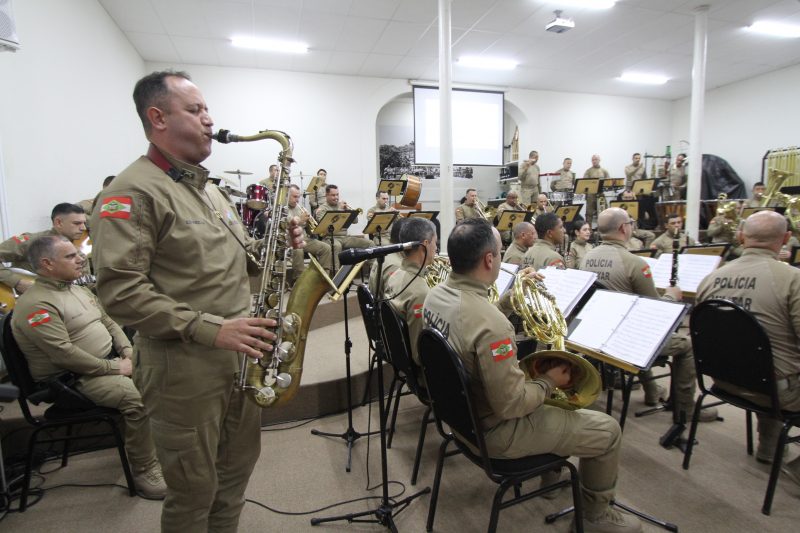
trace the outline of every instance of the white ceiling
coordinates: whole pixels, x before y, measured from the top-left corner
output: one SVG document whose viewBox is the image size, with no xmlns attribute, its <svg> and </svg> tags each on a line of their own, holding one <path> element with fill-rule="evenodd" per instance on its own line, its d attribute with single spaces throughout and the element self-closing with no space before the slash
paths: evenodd
<svg viewBox="0 0 800 533">
<path fill-rule="evenodd" d="M 800 39 L 783 39 L 754 35 L 741 29 L 759 18 L 800 24 L 800 2 L 793 0 L 621 0 L 610 10 L 593 10 L 564 7 L 556 0 L 452 0 L 452 24 L 453 60 L 464 54 L 508 57 L 519 61 L 519 66 L 511 72 L 482 71 L 453 66 L 453 82 L 458 83 L 670 99 L 690 95 L 695 6 L 710 4 L 708 50 L 707 85 L 710 89 L 800 63 Z M 422 80 L 438 79 L 438 0 L 98 0 L 146 61 L 271 69 L 332 74 Z M 291 55 L 234 49 L 228 39 L 236 34 L 299 40 L 310 46 L 308 55 Z M 664 74 L 672 79 L 663 86 L 638 86 L 615 80 L 624 69 Z M 564 34 L 547 33 L 544 28 L 559 7 L 577 26 Z"/>
</svg>

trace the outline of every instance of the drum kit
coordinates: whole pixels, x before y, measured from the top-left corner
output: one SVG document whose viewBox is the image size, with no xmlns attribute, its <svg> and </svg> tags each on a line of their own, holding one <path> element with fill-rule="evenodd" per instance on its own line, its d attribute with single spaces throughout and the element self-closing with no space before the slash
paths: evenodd
<svg viewBox="0 0 800 533">
<path fill-rule="evenodd" d="M 224 190 L 235 204 L 238 213 L 242 222 L 249 234 L 259 239 L 259 234 L 263 235 L 266 225 L 266 209 L 269 204 L 269 191 L 265 186 L 258 184 L 249 185 L 243 193 L 241 189 L 242 176 L 248 176 L 253 174 L 252 172 L 244 171 L 238 169 L 223 172 L 229 174 L 237 175 L 239 179 L 239 188 L 237 189 L 227 185 L 223 187 Z"/>
</svg>

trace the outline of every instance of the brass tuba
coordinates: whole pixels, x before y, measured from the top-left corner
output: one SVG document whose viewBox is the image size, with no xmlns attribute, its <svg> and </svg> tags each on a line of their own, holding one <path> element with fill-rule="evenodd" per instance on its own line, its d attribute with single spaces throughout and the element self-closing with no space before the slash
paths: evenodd
<svg viewBox="0 0 800 533">
<path fill-rule="evenodd" d="M 741 208 L 739 202 L 736 200 L 731 200 L 727 201 L 727 194 L 723 192 L 720 192 L 717 199 L 718 201 L 716 212 L 717 217 L 722 217 L 722 224 L 727 231 L 736 231 L 740 223 L 740 214 Z"/>
<path fill-rule="evenodd" d="M 272 407 L 281 405 L 291 399 L 299 387 L 302 370 L 305 344 L 310 321 L 317 304 L 330 286 L 323 268 L 312 257 L 311 266 L 296 281 L 288 301 L 284 306 L 287 271 L 290 267 L 292 251 L 287 236 L 289 168 L 293 160 L 292 155 L 293 147 L 290 137 L 282 131 L 266 130 L 250 136 L 231 135 L 227 130 L 221 130 L 212 137 L 221 143 L 244 142 L 271 139 L 280 143 L 282 149 L 278 157 L 280 172 L 270 191 L 271 203 L 268 207 L 270 218 L 260 257 L 259 266 L 263 269 L 259 291 L 255 296 L 251 317 L 276 319 L 274 350 L 257 359 L 243 356 L 237 386 L 261 407 Z"/>
<path fill-rule="evenodd" d="M 524 330 L 527 335 L 552 346 L 552 350 L 541 350 L 525 357 L 520 361 L 520 365 L 529 376 L 535 377 L 544 373 L 555 365 L 565 362 L 570 364 L 572 380 L 569 388 L 565 390 L 556 388 L 551 396 L 544 403 L 570 410 L 580 409 L 592 404 L 600 394 L 602 386 L 600 375 L 596 368 L 583 357 L 565 350 L 564 339 L 567 329 L 567 324 L 552 295 L 548 293 L 542 283 L 526 276 L 517 275 L 511 290 L 511 302 L 515 312 L 521 317 Z"/>
</svg>

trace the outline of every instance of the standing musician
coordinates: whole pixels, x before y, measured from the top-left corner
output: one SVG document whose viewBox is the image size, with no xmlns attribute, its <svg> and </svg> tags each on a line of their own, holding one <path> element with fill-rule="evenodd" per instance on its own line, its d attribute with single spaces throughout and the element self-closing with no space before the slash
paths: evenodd
<svg viewBox="0 0 800 533">
<path fill-rule="evenodd" d="M 571 171 L 572 162 L 573 162 L 571 158 L 564 158 L 562 168 L 557 171 L 560 175 L 559 179 L 552 182 L 551 186 L 552 192 L 572 192 L 574 189 L 575 172 Z"/>
<path fill-rule="evenodd" d="M 571 380 L 569 364 L 555 366 L 535 379 L 527 379 L 518 364 L 514 328 L 503 313 L 486 299 L 487 289 L 497 279 L 500 269 L 500 237 L 498 231 L 484 220 L 466 220 L 454 228 L 446 244 L 453 272 L 444 283 L 432 289 L 425 301 L 423 313 L 426 325 L 440 330 L 458 354 L 471 380 L 470 396 L 482 427 L 489 455 L 499 459 L 516 459 L 530 455 L 551 453 L 563 456 L 574 455 L 580 458 L 581 486 L 584 510 L 584 529 L 587 533 L 606 532 L 641 532 L 641 525 L 637 519 L 612 507 L 616 485 L 622 435 L 618 423 L 607 414 L 587 409 L 567 410 L 543 404 L 555 388 L 567 386 Z M 543 486 L 553 481 L 542 479 Z"/>
<path fill-rule="evenodd" d="M 378 268 L 378 262 L 373 262 L 370 271 L 370 275 L 368 283 L 368 287 L 376 299 L 384 297 L 389 278 L 395 271 L 399 269 L 402 262 L 402 254 L 390 254 L 385 257 L 381 273 L 382 279 L 383 294 L 377 294 Z M 404 217 L 398 217 L 391 226 L 390 233 L 390 244 L 396 244 L 401 243 L 400 234 L 403 225 L 407 222 L 412 219 Z"/>
<path fill-rule="evenodd" d="M 650 244 L 650 249 L 657 250 L 656 257 L 666 252 L 669 253 L 672 251 L 673 243 L 673 237 L 677 235 L 681 247 L 686 246 L 692 246 L 696 245 L 696 241 L 692 237 L 681 231 L 683 220 L 680 214 L 675 213 L 668 215 L 666 231 Z"/>
<path fill-rule="evenodd" d="M 471 219 L 476 218 L 485 219 L 484 213 L 480 208 L 478 201 L 478 197 L 476 189 L 470 188 L 466 190 L 465 199 L 463 204 L 456 208 L 455 215 L 456 213 L 456 223 L 467 219 Z"/>
<path fill-rule="evenodd" d="M 772 211 L 761 211 L 748 217 L 739 233 L 743 251 L 740 258 L 717 269 L 701 282 L 697 294 L 698 301 L 716 298 L 732 301 L 750 312 L 767 333 L 772 350 L 780 406 L 787 411 L 800 411 L 800 270 L 777 260 L 778 253 L 791 236 L 784 217 Z M 759 440 L 756 458 L 761 463 L 771 463 L 782 427 L 782 423 L 766 415 L 757 415 Z M 715 385 L 763 406 L 771 406 L 770 398 L 716 380 Z M 783 470 L 794 483 L 800 486 L 800 460 L 796 459 L 786 464 Z M 747 283 L 736 283 L 745 279 Z"/>
<path fill-rule="evenodd" d="M 334 259 L 337 263 L 338 269 L 338 255 L 342 250 L 352 248 L 368 248 L 372 246 L 372 242 L 363 237 L 348 235 L 347 230 L 334 232 Z M 335 210 L 352 210 L 350 206 L 345 202 L 339 202 L 339 190 L 337 185 L 333 184 L 329 184 L 325 186 L 325 202 L 316 210 L 316 217 L 317 221 L 321 220 L 327 211 Z M 322 265 L 326 267 L 329 265 Z"/>
<path fill-rule="evenodd" d="M 522 266 L 527 265 L 526 260 L 526 254 L 536 241 L 537 237 L 536 230 L 533 224 L 524 221 L 515 225 L 513 229 L 514 240 L 504 253 L 503 262 Z"/>
<path fill-rule="evenodd" d="M 572 238 L 570 243 L 569 250 L 564 259 L 566 268 L 581 269 L 586 255 L 594 246 L 588 242 L 592 234 L 592 229 L 588 222 L 579 219 L 573 222 L 571 233 Z"/>
<path fill-rule="evenodd" d="M 598 154 L 594 154 L 591 159 L 592 165 L 584 173 L 583 178 L 604 179 L 610 179 L 610 175 L 608 171 L 600 166 L 601 159 Z M 596 210 L 597 194 L 586 194 L 586 220 L 590 222 L 592 221 L 595 215 Z"/>
<path fill-rule="evenodd" d="M 31 265 L 28 261 L 27 254 L 28 247 L 33 240 L 43 236 L 62 236 L 71 241 L 76 241 L 82 237 L 86 229 L 86 216 L 82 207 L 69 203 L 60 203 L 55 206 L 51 213 L 52 229 L 34 233 L 22 233 L 0 243 L 0 282 L 13 289 L 19 294 L 23 294 L 34 282 L 13 271 L 8 267 L 4 266 L 2 262 L 11 263 L 12 267 L 21 268 L 32 272 L 36 271 L 35 265 Z M 83 276 L 91 274 L 89 262 L 83 254 L 79 252 L 83 262 Z"/>
<path fill-rule="evenodd" d="M 323 167 L 317 170 L 317 177 L 319 178 L 318 187 L 315 191 L 310 194 L 309 199 L 309 204 L 311 208 L 311 212 L 315 213 L 318 208 L 325 203 L 326 195 L 326 184 L 327 172 Z"/>
<path fill-rule="evenodd" d="M 650 297 L 659 298 L 649 266 L 645 260 L 627 251 L 625 244 L 631 236 L 631 229 L 633 222 L 623 209 L 614 207 L 605 210 L 598 216 L 598 230 L 603 240 L 600 245 L 587 252 L 582 266 L 583 270 L 598 273 L 597 281 L 610 290 Z M 695 370 L 690 339 L 685 335 L 673 333 L 660 355 L 673 357 L 672 378 L 675 388 L 674 408 L 676 413 L 683 413 L 688 416 L 693 412 L 696 385 L 695 380 Z M 645 395 L 645 404 L 656 405 L 664 390 L 652 380 L 652 370 L 641 373 Z M 680 301 L 683 295 L 679 287 L 666 287 L 663 299 L 673 301 Z M 716 420 L 718 412 L 713 408 L 701 410 L 700 421 Z"/>
<path fill-rule="evenodd" d="M 641 162 L 641 153 L 634 153 L 632 156 L 632 163 L 624 167 L 625 181 L 625 185 L 626 189 L 630 190 L 635 180 L 645 179 L 646 175 L 646 171 L 645 167 Z"/>
<path fill-rule="evenodd" d="M 153 72 L 138 81 L 132 95 L 150 145 L 147 153 L 122 171 L 106 190 L 92 217 L 99 299 L 111 318 L 136 330 L 134 379 L 150 416 L 153 437 L 168 489 L 162 510 L 161 525 L 163 532 L 212 531 L 235 531 L 244 502 L 244 491 L 261 450 L 260 409 L 236 384 L 242 356 L 261 358 L 263 351 L 271 351 L 274 334 L 266 329 L 277 325 L 274 319 L 248 317 L 251 302 L 245 245 L 251 242 L 223 195 L 208 183 L 209 171 L 200 165 L 211 153 L 213 122 L 202 94 L 186 73 L 173 71 Z M 300 228 L 291 220 L 289 241 L 301 247 Z"/>
<path fill-rule="evenodd" d="M 517 192 L 511 189 L 507 194 L 504 202 L 497 207 L 497 216 L 499 217 L 504 211 L 525 211 L 525 207 L 520 204 L 518 200 L 519 196 Z M 501 236 L 504 245 L 510 244 L 512 237 L 512 231 L 502 231 Z"/>
<path fill-rule="evenodd" d="M 36 283 L 18 299 L 11 323 L 14 336 L 28 363 L 33 380 L 46 383 L 67 371 L 75 374 L 76 389 L 97 405 L 119 410 L 125 422 L 125 447 L 133 472 L 135 486 L 143 497 L 151 499 L 164 499 L 166 488 L 151 435 L 150 421 L 139 392 L 131 379 L 133 350 L 127 337 L 120 327 L 106 315 L 93 294 L 88 289 L 72 284 L 81 274 L 83 261 L 72 242 L 60 235 L 45 235 L 31 241 L 28 251 L 30 261 L 39 276 Z"/>
<path fill-rule="evenodd" d="M 686 154 L 681 152 L 676 158 L 674 165 L 670 168 L 669 172 L 670 190 L 668 199 L 673 201 L 684 200 L 686 197 L 686 190 L 688 175 L 687 171 Z"/>
<path fill-rule="evenodd" d="M 553 213 L 546 213 L 537 217 L 534 224 L 537 233 L 538 239 L 534 245 L 526 252 L 524 262 L 537 270 L 550 266 L 565 268 L 565 264 L 563 258 L 556 250 L 556 246 L 561 245 L 564 239 L 564 229 L 563 220 Z"/>
<path fill-rule="evenodd" d="M 521 202 L 527 205 L 533 204 L 540 191 L 540 185 L 539 181 L 540 171 L 538 164 L 539 154 L 534 150 L 529 153 L 529 158 L 521 162 L 519 166 L 519 171 L 520 191 Z"/>
<path fill-rule="evenodd" d="M 375 195 L 376 200 L 376 204 L 368 209 L 367 214 L 368 219 L 372 217 L 374 213 L 389 212 L 395 212 L 398 210 L 389 204 L 389 195 L 387 192 L 377 191 Z M 384 245 L 389 243 L 390 233 L 390 228 L 383 228 L 380 234 L 380 244 Z M 379 240 L 377 234 L 373 236 L 373 242 L 378 246 Z"/>
<path fill-rule="evenodd" d="M 291 283 L 293 284 L 299 277 L 305 269 L 304 255 L 303 252 L 305 251 L 314 256 L 323 268 L 327 268 L 331 263 L 331 248 L 329 243 L 311 237 L 304 233 L 303 235 L 304 247 L 292 250 L 292 266 Z M 311 214 L 302 207 L 301 200 L 302 192 L 296 184 L 290 184 L 288 192 L 287 212 L 290 220 L 295 218 L 299 221 L 299 225 L 307 230 Z"/>
</svg>

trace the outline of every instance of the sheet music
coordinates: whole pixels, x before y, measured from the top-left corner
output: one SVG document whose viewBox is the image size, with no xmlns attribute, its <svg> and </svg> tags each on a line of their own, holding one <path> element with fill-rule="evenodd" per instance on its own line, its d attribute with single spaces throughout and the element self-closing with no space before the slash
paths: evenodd
<svg viewBox="0 0 800 533">
<path fill-rule="evenodd" d="M 701 281 L 718 267 L 722 257 L 705 255 L 687 254 L 680 254 L 678 261 L 678 285 L 682 291 L 695 293 Z M 668 288 L 671 274 L 672 253 L 665 253 L 660 256 L 655 265 L 650 264 L 656 288 Z"/>
<path fill-rule="evenodd" d="M 498 290 L 498 294 L 501 296 L 510 288 L 515 278 L 516 273 L 519 269 L 519 265 L 507 263 L 501 263 L 501 268 L 496 283 Z"/>
<path fill-rule="evenodd" d="M 640 367 L 646 367 L 656 354 L 657 350 L 666 336 L 672 332 L 674 325 L 684 308 L 683 304 L 646 298 L 639 298 L 602 348 L 602 351 L 613 357 Z"/>
<path fill-rule="evenodd" d="M 635 295 L 601 290 L 597 290 L 574 320 L 578 324 L 568 336 L 568 340 L 595 350 L 600 351 L 609 339 L 619 324 L 623 321 L 639 297 Z"/>
<path fill-rule="evenodd" d="M 568 317 L 581 298 L 592 285 L 597 278 L 597 273 L 573 269 L 559 269 L 555 267 L 548 267 L 538 271 L 545 276 L 544 284 L 549 292 L 555 297 L 557 306 L 564 317 Z"/>
</svg>

